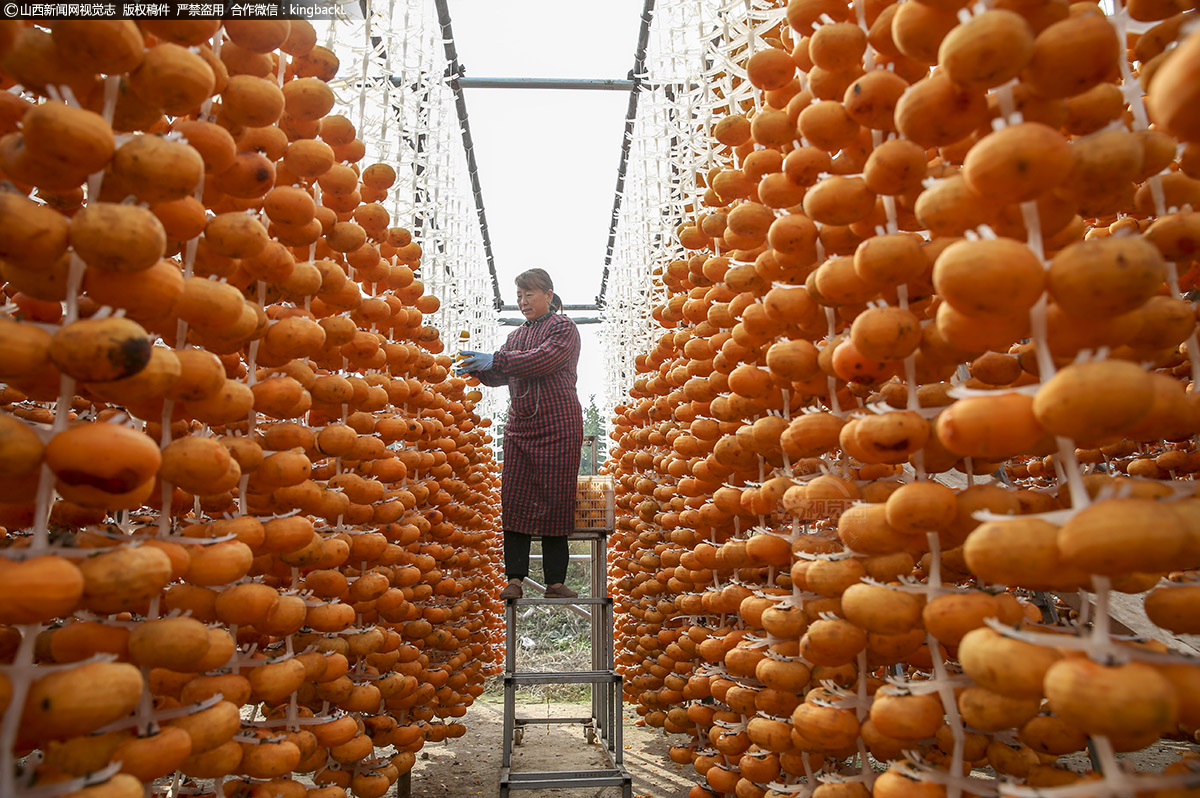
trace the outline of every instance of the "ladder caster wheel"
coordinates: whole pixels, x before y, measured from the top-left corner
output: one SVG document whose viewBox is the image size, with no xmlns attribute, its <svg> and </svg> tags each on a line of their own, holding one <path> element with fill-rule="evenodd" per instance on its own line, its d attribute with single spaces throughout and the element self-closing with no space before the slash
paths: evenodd
<svg viewBox="0 0 1200 798">
<path fill-rule="evenodd" d="M 513 743 L 518 746 L 522 744 L 523 740 L 523 735 L 524 731 L 523 727 L 515 727 L 513 735 Z"/>
<path fill-rule="evenodd" d="M 585 739 L 588 744 L 596 744 L 596 732 L 594 727 L 590 726 L 585 728 Z"/>
</svg>

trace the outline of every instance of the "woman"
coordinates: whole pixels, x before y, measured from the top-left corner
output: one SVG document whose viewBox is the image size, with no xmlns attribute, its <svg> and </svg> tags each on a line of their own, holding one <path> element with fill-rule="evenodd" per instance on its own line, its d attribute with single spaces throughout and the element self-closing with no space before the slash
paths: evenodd
<svg viewBox="0 0 1200 798">
<path fill-rule="evenodd" d="M 528 574 L 531 538 L 541 537 L 546 598 L 571 598 L 579 595 L 564 585 L 569 558 L 568 535 L 573 531 L 577 480 L 582 441 L 582 411 L 576 392 L 576 373 L 580 352 L 580 336 L 575 323 L 561 313 L 562 301 L 554 292 L 552 279 L 544 269 L 530 269 L 517 276 L 518 306 L 527 321 L 509 335 L 504 345 L 494 354 L 465 351 L 461 368 L 489 386 L 509 385 L 510 405 L 503 443 L 502 514 L 507 585 L 500 595 L 504 600 L 523 597 L 522 581 Z"/>
</svg>

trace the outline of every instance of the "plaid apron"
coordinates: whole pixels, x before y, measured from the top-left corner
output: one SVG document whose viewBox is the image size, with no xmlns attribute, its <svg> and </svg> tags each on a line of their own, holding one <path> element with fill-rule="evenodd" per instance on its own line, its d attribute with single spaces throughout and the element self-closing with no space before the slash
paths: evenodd
<svg viewBox="0 0 1200 798">
<path fill-rule="evenodd" d="M 537 536 L 562 536 L 573 532 L 577 480 L 582 441 L 582 410 L 576 391 L 577 367 L 580 354 L 580 337 L 576 324 L 561 313 L 552 313 L 518 327 L 495 354 L 491 370 L 475 373 L 483 384 L 493 386 L 509 384 L 510 404 L 503 442 L 504 455 L 501 492 L 503 529 Z"/>
</svg>

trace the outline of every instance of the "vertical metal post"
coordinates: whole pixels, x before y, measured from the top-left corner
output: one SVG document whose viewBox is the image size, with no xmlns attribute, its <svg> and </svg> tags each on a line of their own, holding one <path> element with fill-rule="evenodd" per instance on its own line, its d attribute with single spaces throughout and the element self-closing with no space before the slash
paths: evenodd
<svg viewBox="0 0 1200 798">
<path fill-rule="evenodd" d="M 591 632 L 591 662 L 593 671 L 603 670 L 605 665 L 602 659 L 601 641 L 606 632 L 605 623 L 607 619 L 602 607 L 595 606 L 592 613 Z M 602 736 L 604 732 L 602 709 L 604 698 L 604 685 L 594 683 L 591 688 L 592 717 L 598 733 Z M 599 567 L 597 556 L 597 537 L 589 541 L 590 555 L 589 565 L 590 569 L 591 593 L 592 597 L 599 597 L 604 595 L 602 590 L 598 590 L 598 582 L 597 575 Z"/>
<path fill-rule="evenodd" d="M 502 768 L 510 768 L 515 726 L 515 696 L 516 686 L 512 678 L 516 670 L 516 626 L 517 616 L 515 601 L 505 601 L 506 629 L 506 644 L 504 686 L 504 699 L 502 741 Z M 502 792 L 508 792 L 502 787 Z"/>
<path fill-rule="evenodd" d="M 504 726 L 502 738 L 503 742 L 502 755 L 502 768 L 512 768 L 512 752 L 515 721 L 515 695 L 516 687 L 511 674 L 506 674 L 504 678 Z"/>
<path fill-rule="evenodd" d="M 611 598 L 605 605 L 599 607 L 603 628 L 598 640 L 593 656 L 598 658 L 600 664 L 597 670 L 612 670 L 614 666 L 613 659 L 607 653 L 614 636 Z M 601 532 L 593 542 L 592 548 L 594 588 L 596 595 L 608 598 L 607 583 L 606 544 L 605 532 Z M 602 686 L 603 694 L 600 698 L 598 717 L 602 717 L 602 735 L 606 744 L 611 743 L 612 727 L 611 708 L 613 700 L 613 683 L 609 681 Z"/>
<path fill-rule="evenodd" d="M 615 739 L 613 751 L 616 764 L 621 765 L 623 762 L 623 720 L 620 710 L 620 698 L 614 698 L 613 709 L 616 715 L 614 723 L 614 733 Z M 619 697 L 623 695 L 623 679 L 618 675 L 614 685 L 615 695 Z"/>
<path fill-rule="evenodd" d="M 584 435 L 584 445 L 587 449 L 589 464 L 588 475 L 595 476 L 598 472 L 598 435 Z"/>
<path fill-rule="evenodd" d="M 506 649 L 505 670 L 506 674 L 513 674 L 516 670 L 516 624 L 517 616 L 515 603 L 511 601 L 507 601 L 505 610 L 506 618 Z"/>
<path fill-rule="evenodd" d="M 620 709 L 623 698 L 620 681 L 613 681 L 609 683 L 610 694 L 606 709 L 608 720 L 606 731 L 606 741 L 613 752 L 618 753 L 615 747 L 615 734 L 620 734 L 614 730 L 619 728 L 622 721 Z M 609 668 L 615 672 L 615 664 L 612 652 L 612 636 L 607 642 L 607 660 L 609 664 Z M 611 629 L 614 620 L 614 610 L 611 601 L 605 608 L 606 619 Z M 618 754 L 617 762 L 621 762 Z"/>
<path fill-rule="evenodd" d="M 395 798 L 411 798 L 411 770 L 400 775 L 396 782 Z"/>
</svg>

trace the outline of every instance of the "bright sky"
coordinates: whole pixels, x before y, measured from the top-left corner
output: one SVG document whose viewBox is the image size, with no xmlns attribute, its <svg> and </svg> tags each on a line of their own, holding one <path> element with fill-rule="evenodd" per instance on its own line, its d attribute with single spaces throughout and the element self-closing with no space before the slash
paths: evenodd
<svg viewBox="0 0 1200 798">
<path fill-rule="evenodd" d="M 624 91 L 469 89 L 465 96 L 498 276 L 504 302 L 515 303 L 514 277 L 528 267 L 546 268 L 566 304 L 591 304 L 599 292 L 629 94 Z M 625 79 L 632 65 L 644 0 L 605 0 L 601 3 L 565 3 L 559 0 L 448 0 L 459 60 L 468 77 Z M 585 407 L 590 394 L 603 395 L 604 357 L 595 325 L 583 325 L 578 389 Z"/>
</svg>

